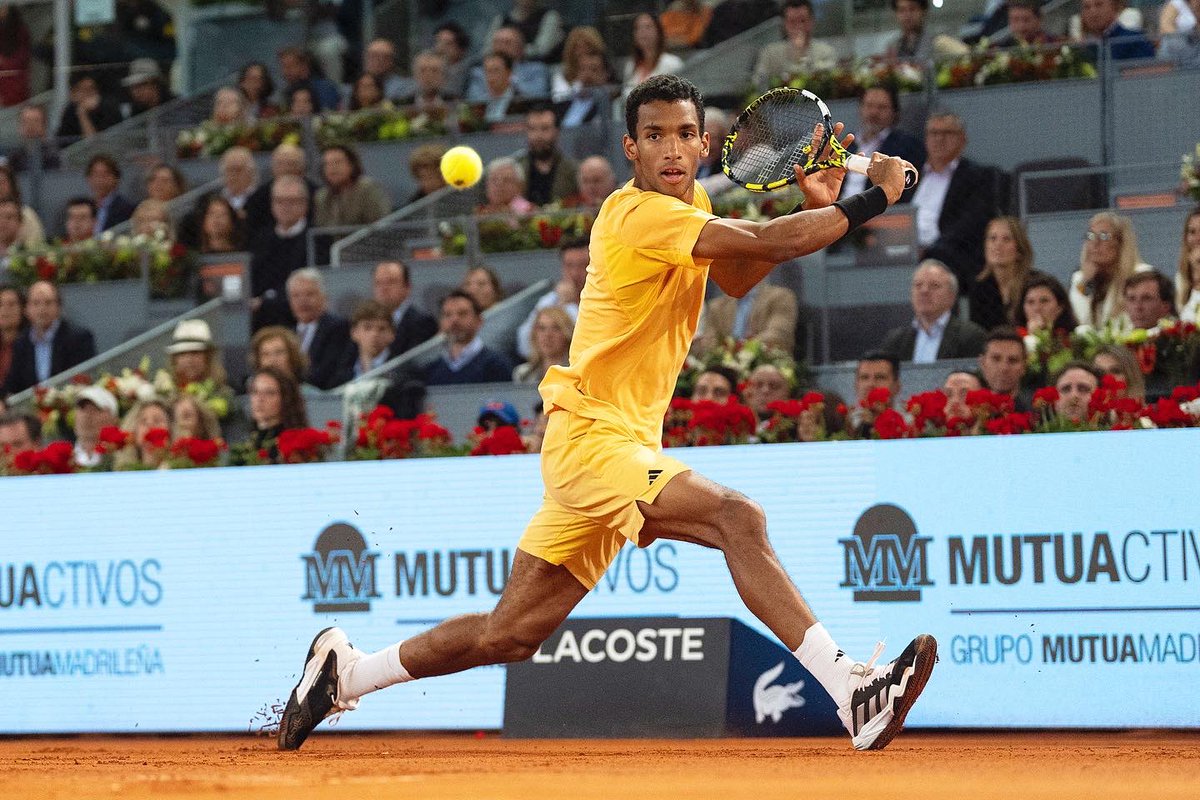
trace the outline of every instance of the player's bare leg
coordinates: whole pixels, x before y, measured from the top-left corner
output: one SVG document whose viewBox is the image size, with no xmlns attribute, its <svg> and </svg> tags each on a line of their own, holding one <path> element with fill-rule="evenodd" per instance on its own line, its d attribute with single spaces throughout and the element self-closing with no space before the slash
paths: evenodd
<svg viewBox="0 0 1200 800">
<path fill-rule="evenodd" d="M 929 635 L 917 636 L 897 659 L 884 666 L 875 666 L 881 647 L 866 664 L 847 658 L 816 618 L 781 565 L 767 537 L 766 517 L 758 503 L 691 471 L 675 476 L 652 503 L 638 502 L 646 522 L 638 542 L 644 547 L 656 537 L 687 541 L 722 550 L 735 585 L 747 608 L 784 643 L 832 696 L 857 749 L 881 749 L 901 730 L 905 717 L 927 682 L 936 659 L 936 641 Z"/>
</svg>

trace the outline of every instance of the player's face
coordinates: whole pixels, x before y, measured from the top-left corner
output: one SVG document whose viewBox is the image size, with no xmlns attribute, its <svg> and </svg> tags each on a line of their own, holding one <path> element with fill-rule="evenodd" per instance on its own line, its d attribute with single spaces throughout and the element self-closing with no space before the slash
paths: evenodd
<svg viewBox="0 0 1200 800">
<path fill-rule="evenodd" d="M 691 203 L 694 191 L 694 180 L 699 159 L 709 154 L 709 136 L 702 131 L 694 104 L 688 100 L 654 101 L 642 104 L 638 110 L 637 140 L 624 136 L 625 155 L 633 164 L 636 188 L 659 192 Z"/>
</svg>

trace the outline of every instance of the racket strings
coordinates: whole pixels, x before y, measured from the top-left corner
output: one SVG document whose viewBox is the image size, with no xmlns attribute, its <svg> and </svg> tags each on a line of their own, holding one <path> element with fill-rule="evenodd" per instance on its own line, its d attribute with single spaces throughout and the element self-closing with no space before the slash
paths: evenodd
<svg viewBox="0 0 1200 800">
<path fill-rule="evenodd" d="M 802 98 L 788 96 L 779 98 L 770 98 L 752 111 L 740 124 L 727 162 L 734 178 L 745 183 L 768 184 L 792 176 L 794 164 L 805 164 L 809 159 L 814 125 L 824 122 L 824 117 L 817 105 Z"/>
</svg>

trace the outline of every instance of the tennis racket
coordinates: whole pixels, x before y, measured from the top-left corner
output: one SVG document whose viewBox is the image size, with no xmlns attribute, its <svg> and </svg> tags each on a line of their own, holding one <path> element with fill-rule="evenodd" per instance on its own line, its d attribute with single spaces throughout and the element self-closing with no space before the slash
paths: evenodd
<svg viewBox="0 0 1200 800">
<path fill-rule="evenodd" d="M 757 99 L 741 113 L 723 144 L 721 161 L 723 173 L 735 183 L 751 191 L 766 192 L 797 182 L 794 165 L 800 165 L 806 175 L 822 170 L 841 167 L 865 175 L 872 160 L 867 156 L 848 152 L 833 135 L 833 125 L 827 105 L 810 91 L 781 87 L 768 92 Z M 905 168 L 905 189 L 916 185 L 918 177 L 916 169 Z M 814 132 L 818 124 L 822 126 L 820 140 L 814 140 Z M 818 161 L 827 148 L 830 152 L 829 157 Z"/>
</svg>

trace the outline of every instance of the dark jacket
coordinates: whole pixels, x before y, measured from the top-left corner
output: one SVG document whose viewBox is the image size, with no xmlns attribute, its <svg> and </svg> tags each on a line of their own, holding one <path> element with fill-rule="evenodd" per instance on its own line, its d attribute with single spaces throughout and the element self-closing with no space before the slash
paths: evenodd
<svg viewBox="0 0 1200 800">
<path fill-rule="evenodd" d="M 921 140 L 896 128 L 892 129 L 880 145 L 880 152 L 888 156 L 895 156 L 907 161 L 912 164 L 919 170 L 926 160 L 926 150 Z M 858 143 L 854 141 L 848 149 L 853 153 L 859 153 Z M 874 185 L 868 178 L 866 186 Z"/>
<path fill-rule="evenodd" d="M 389 349 L 390 355 L 394 357 L 430 339 L 438 333 L 438 324 L 434 317 L 424 313 L 410 305 L 396 326 L 396 337 Z"/>
<path fill-rule="evenodd" d="M 484 345 L 482 350 L 460 370 L 452 372 L 444 355 L 425 368 L 424 375 L 427 385 L 465 384 L 476 383 L 511 382 L 513 366 L 506 356 Z"/>
<path fill-rule="evenodd" d="M 308 351 L 309 368 L 304 381 L 318 388 L 328 390 L 339 384 L 334 382 L 342 354 L 350 344 L 349 325 L 346 319 L 331 313 L 325 313 L 317 321 L 317 327 Z"/>
<path fill-rule="evenodd" d="M 948 322 L 937 353 L 937 359 L 947 359 L 976 357 L 982 353 L 987 335 L 985 331 L 973 322 L 956 318 L 952 316 Z M 914 354 L 917 332 L 911 323 L 896 328 L 888 332 L 880 346 L 881 350 L 902 361 L 911 361 Z"/>
<path fill-rule="evenodd" d="M 938 223 L 940 236 L 921 256 L 941 260 L 953 270 L 958 278 L 961 293 L 965 294 L 974 282 L 979 265 L 983 263 L 983 240 L 988 221 L 999 214 L 997 191 L 998 175 L 992 168 L 977 164 L 964 157 L 960 159 L 948 186 Z M 915 187 L 902 194 L 901 202 L 911 202 L 916 191 Z"/>
<path fill-rule="evenodd" d="M 272 227 L 266 231 L 260 232 L 250 246 L 251 257 L 249 263 L 251 297 L 261 299 L 262 305 L 252 316 L 252 329 L 257 330 L 264 326 L 278 324 L 294 328 L 295 320 L 286 301 L 285 282 L 292 272 L 307 265 L 307 229 L 298 235 L 282 239 Z"/>
<path fill-rule="evenodd" d="M 130 219 L 136 207 L 136 205 L 119 193 L 114 194 L 108 207 L 102 230 L 106 231 Z M 99 214 L 99 207 L 96 212 Z"/>
<path fill-rule="evenodd" d="M 95 342 L 92 332 L 63 318 L 52 342 L 51 375 L 56 375 L 96 356 Z M 27 329 L 14 341 L 12 364 L 4 385 L 4 394 L 11 394 L 30 388 L 38 382 L 34 346 Z"/>
<path fill-rule="evenodd" d="M 260 184 L 251 194 L 244 205 L 243 209 L 248 237 L 253 238 L 257 233 L 274 227 L 275 222 L 271 210 L 271 191 L 274 181 L 273 179 Z M 314 200 L 317 185 L 305 177 L 305 184 L 308 190 L 309 197 L 307 218 L 309 225 L 313 224 Z M 205 201 L 198 202 L 196 208 L 200 209 Z"/>
</svg>

